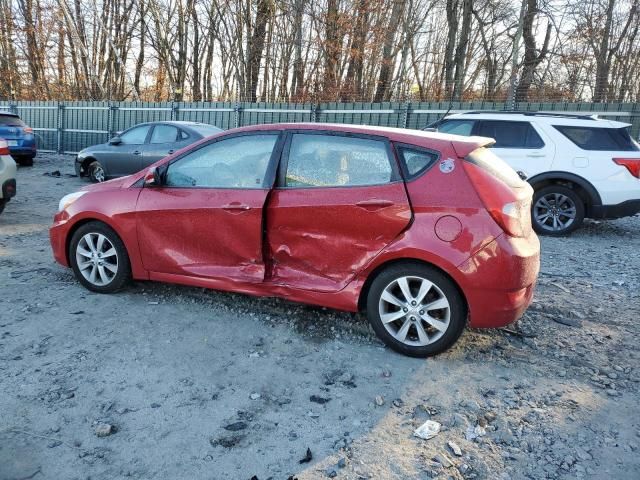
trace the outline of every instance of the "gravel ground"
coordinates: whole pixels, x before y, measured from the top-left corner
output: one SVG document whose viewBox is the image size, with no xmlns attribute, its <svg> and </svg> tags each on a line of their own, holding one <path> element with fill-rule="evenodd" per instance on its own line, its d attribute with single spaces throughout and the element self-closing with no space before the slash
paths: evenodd
<svg viewBox="0 0 640 480">
<path fill-rule="evenodd" d="M 18 170 L 18 196 L 0 217 L 0 479 L 256 479 L 365 478 L 378 479 L 473 478 L 508 479 L 640 478 L 639 336 L 640 296 L 640 217 L 588 224 L 568 239 L 543 238 L 542 271 L 533 305 L 520 322 L 504 330 L 466 331 L 452 351 L 426 361 L 403 357 L 384 348 L 361 317 L 269 299 L 259 299 L 192 288 L 140 282 L 114 296 L 94 295 L 81 287 L 69 271 L 52 262 L 47 231 L 59 198 L 86 183 L 72 176 L 72 158 L 48 156 L 36 159 L 36 167 Z M 413 430 L 428 419 L 441 423 L 441 432 L 429 441 L 414 437 Z M 61 177 L 44 175 L 59 169 Z"/>
</svg>

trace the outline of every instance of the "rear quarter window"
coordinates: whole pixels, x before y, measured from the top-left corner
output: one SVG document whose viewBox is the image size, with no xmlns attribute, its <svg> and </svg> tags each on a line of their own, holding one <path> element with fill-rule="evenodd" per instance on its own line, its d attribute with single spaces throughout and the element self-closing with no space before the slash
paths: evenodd
<svg viewBox="0 0 640 480">
<path fill-rule="evenodd" d="M 627 127 L 619 128 L 586 127 L 578 126 L 566 126 L 554 125 L 553 127 L 581 149 L 593 151 L 639 151 L 640 147 L 632 138 Z"/>
<path fill-rule="evenodd" d="M 401 145 L 396 144 L 396 147 L 406 179 L 411 180 L 419 176 L 433 165 L 439 159 L 439 154 L 433 151 L 409 145 L 399 144 Z"/>
</svg>

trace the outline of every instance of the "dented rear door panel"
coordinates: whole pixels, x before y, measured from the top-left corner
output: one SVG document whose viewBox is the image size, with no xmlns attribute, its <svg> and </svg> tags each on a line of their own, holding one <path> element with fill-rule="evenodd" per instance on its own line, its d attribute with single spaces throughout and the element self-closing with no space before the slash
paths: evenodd
<svg viewBox="0 0 640 480">
<path fill-rule="evenodd" d="M 274 189 L 266 207 L 267 243 L 270 260 L 270 268 L 267 274 L 268 281 L 297 288 L 329 292 L 340 291 L 386 246 L 394 240 L 411 222 L 411 209 L 403 182 L 399 181 L 383 185 L 355 187 L 300 188 Z"/>
</svg>

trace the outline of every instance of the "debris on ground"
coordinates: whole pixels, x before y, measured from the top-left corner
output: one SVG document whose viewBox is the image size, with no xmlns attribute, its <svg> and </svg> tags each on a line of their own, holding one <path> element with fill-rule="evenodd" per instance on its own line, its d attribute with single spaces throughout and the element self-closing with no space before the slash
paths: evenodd
<svg viewBox="0 0 640 480">
<path fill-rule="evenodd" d="M 441 429 L 441 425 L 439 422 L 428 420 L 419 427 L 414 431 L 414 436 L 427 440 L 437 436 Z"/>
</svg>

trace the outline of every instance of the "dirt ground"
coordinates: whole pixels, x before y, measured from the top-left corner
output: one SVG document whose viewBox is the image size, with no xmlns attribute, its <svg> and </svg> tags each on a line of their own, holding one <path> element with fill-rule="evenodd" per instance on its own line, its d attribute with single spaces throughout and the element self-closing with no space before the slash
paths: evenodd
<svg viewBox="0 0 640 480">
<path fill-rule="evenodd" d="M 542 270 L 533 305 L 521 320 L 507 330 L 466 331 L 454 349 L 434 359 L 408 359 L 383 347 L 362 317 L 270 299 L 260 299 L 199 289 L 139 282 L 113 297 L 85 291 L 68 271 L 53 262 L 47 232 L 59 199 L 86 183 L 73 176 L 72 157 L 36 158 L 36 167 L 18 170 L 18 195 L 0 216 L 0 479 L 303 479 L 335 477 L 341 479 L 509 479 L 640 478 L 640 348 L 640 217 L 588 224 L 568 239 L 542 238 Z M 413 436 L 413 430 L 428 419 L 441 423 L 441 433 L 428 441 Z M 60 177 L 44 175 L 58 169 Z"/>
</svg>

